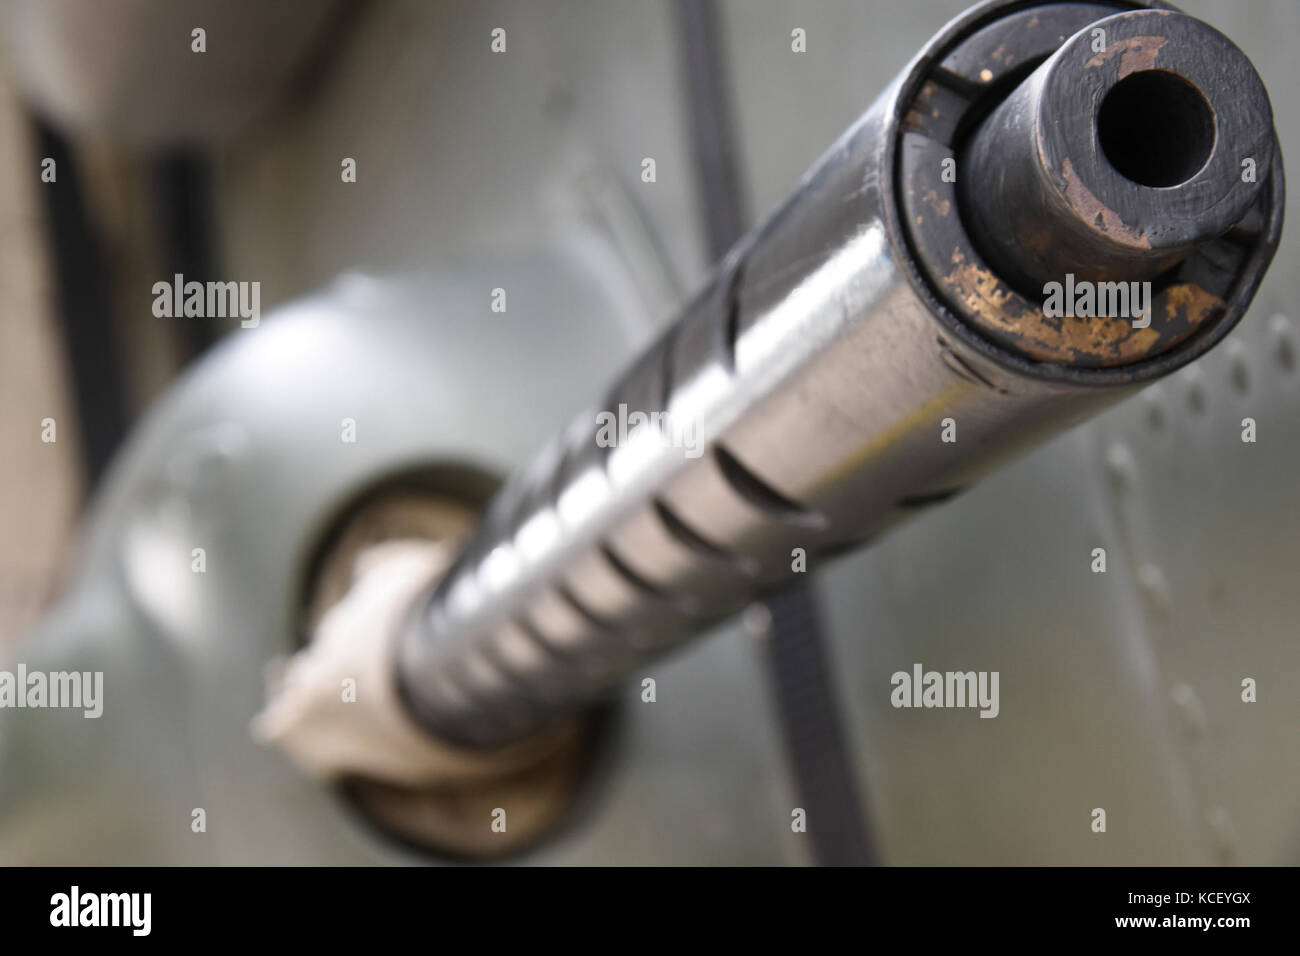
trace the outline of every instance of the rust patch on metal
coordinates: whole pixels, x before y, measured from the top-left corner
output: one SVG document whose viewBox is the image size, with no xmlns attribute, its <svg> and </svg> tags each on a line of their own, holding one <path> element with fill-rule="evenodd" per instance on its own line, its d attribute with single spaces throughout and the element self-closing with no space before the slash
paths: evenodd
<svg viewBox="0 0 1300 956">
<path fill-rule="evenodd" d="M 1039 306 L 1008 287 L 981 263 L 968 261 L 959 248 L 952 254 L 952 270 L 940 280 L 947 292 L 986 333 L 1035 360 L 1104 367 L 1128 364 L 1164 351 L 1186 338 L 1224 307 L 1222 300 L 1193 283 L 1178 283 L 1160 292 L 1151 304 L 1151 324 L 1148 328 L 1134 329 L 1131 319 L 1105 316 L 1079 317 L 1048 317 Z"/>
<path fill-rule="evenodd" d="M 1161 297 L 1165 302 L 1165 314 L 1169 320 L 1175 320 L 1194 328 L 1226 307 L 1224 301 L 1195 283 L 1187 282 L 1174 285 L 1165 290 Z"/>
<path fill-rule="evenodd" d="M 935 212 L 941 216 L 947 216 L 951 210 L 951 201 L 945 198 L 941 198 L 934 188 L 927 190 L 923 197 L 924 202 Z"/>
<path fill-rule="evenodd" d="M 1063 160 L 1062 171 L 1067 201 L 1072 208 L 1079 212 L 1085 222 L 1092 223 L 1095 228 L 1123 244 L 1135 248 L 1150 249 L 1151 245 L 1148 237 L 1133 230 L 1125 224 L 1119 215 L 1099 200 L 1078 177 L 1069 158 Z"/>
<path fill-rule="evenodd" d="M 905 131 L 912 132 L 920 131 L 924 128 L 925 120 L 925 115 L 914 109 L 910 109 L 903 120 L 903 127 Z"/>
<path fill-rule="evenodd" d="M 1118 79 L 1122 80 L 1132 73 L 1153 69 L 1161 47 L 1167 42 L 1168 37 L 1152 35 L 1145 35 L 1126 38 L 1109 45 L 1107 49 L 1086 61 L 1085 66 L 1091 68 L 1099 67 L 1119 55 Z"/>
</svg>

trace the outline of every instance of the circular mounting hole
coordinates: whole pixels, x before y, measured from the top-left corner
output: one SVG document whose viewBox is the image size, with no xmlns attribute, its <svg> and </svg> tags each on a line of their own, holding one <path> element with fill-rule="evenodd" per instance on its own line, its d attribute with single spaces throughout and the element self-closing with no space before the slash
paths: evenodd
<svg viewBox="0 0 1300 956">
<path fill-rule="evenodd" d="M 1151 70 L 1131 74 L 1116 84 L 1104 97 L 1097 118 L 1097 137 L 1103 153 L 1114 168 L 1131 181 L 1150 187 L 1171 187 L 1186 182 L 1204 167 L 1213 149 L 1215 138 L 1215 115 L 1201 92 L 1181 76 L 1165 71 Z"/>
</svg>

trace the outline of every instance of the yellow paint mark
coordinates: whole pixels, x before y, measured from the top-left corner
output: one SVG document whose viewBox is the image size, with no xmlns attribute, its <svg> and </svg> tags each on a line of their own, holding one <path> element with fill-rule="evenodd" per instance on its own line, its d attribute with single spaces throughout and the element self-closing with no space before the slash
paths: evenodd
<svg viewBox="0 0 1300 956">
<path fill-rule="evenodd" d="M 909 434 L 931 423 L 937 428 L 939 423 L 938 414 L 950 406 L 954 399 L 963 392 L 979 387 L 963 379 L 958 379 L 911 413 L 903 417 L 830 471 L 821 484 L 829 486 L 860 469 L 873 458 L 894 445 Z"/>
</svg>

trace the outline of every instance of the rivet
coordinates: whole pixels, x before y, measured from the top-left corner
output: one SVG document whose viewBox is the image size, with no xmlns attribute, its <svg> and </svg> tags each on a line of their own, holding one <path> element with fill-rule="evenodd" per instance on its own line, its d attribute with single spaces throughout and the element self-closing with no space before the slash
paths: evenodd
<svg viewBox="0 0 1300 956">
<path fill-rule="evenodd" d="M 741 624 L 744 631 L 749 637 L 759 641 L 764 641 L 770 637 L 772 625 L 772 615 L 767 606 L 761 602 L 755 602 L 746 607 L 741 615 Z"/>
<path fill-rule="evenodd" d="M 1296 365 L 1295 347 L 1292 340 L 1290 323 L 1287 317 L 1281 314 L 1275 314 L 1270 319 L 1269 326 L 1273 341 L 1274 355 L 1279 365 L 1288 372 L 1295 370 Z"/>
<path fill-rule="evenodd" d="M 1144 392 L 1144 400 L 1146 404 L 1146 411 L 1145 416 L 1148 427 L 1153 431 L 1159 432 L 1164 430 L 1166 423 L 1166 417 L 1163 405 L 1164 394 L 1158 387 L 1151 387 Z"/>
<path fill-rule="evenodd" d="M 1230 357 L 1230 380 L 1234 389 L 1241 394 L 1248 393 L 1250 386 L 1250 375 L 1244 349 L 1239 342 L 1229 342 L 1227 353 Z"/>
<path fill-rule="evenodd" d="M 1237 855 L 1237 831 L 1231 815 L 1227 809 L 1221 806 L 1215 806 L 1206 813 L 1206 824 L 1210 834 L 1215 854 L 1223 862 L 1230 862 Z"/>
<path fill-rule="evenodd" d="M 1114 443 L 1107 448 L 1105 459 L 1107 472 L 1116 491 L 1120 492 L 1129 491 L 1137 484 L 1137 465 L 1131 451 L 1124 445 L 1120 443 Z"/>
<path fill-rule="evenodd" d="M 1207 403 L 1205 389 L 1200 368 L 1192 367 L 1186 371 L 1187 389 L 1187 399 L 1189 408 L 1196 413 L 1204 413 Z"/>
<path fill-rule="evenodd" d="M 1150 563 L 1144 563 L 1137 570 L 1137 581 L 1140 591 L 1153 607 L 1163 612 L 1172 608 L 1172 598 L 1168 582 L 1162 571 L 1157 565 Z"/>
<path fill-rule="evenodd" d="M 1199 738 L 1204 734 L 1208 723 L 1204 708 L 1194 688 L 1185 683 L 1180 683 L 1171 688 L 1171 699 L 1179 719 L 1185 731 L 1194 738 Z"/>
</svg>

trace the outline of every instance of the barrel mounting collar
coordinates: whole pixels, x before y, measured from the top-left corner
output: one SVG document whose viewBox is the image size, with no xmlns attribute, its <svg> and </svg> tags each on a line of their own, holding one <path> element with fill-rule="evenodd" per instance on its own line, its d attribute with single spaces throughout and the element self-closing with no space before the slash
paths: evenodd
<svg viewBox="0 0 1300 956">
<path fill-rule="evenodd" d="M 1235 324 L 1254 292 L 1279 240 L 1284 197 L 1280 150 L 1268 150 L 1256 172 L 1262 184 L 1256 202 L 1215 240 L 1202 246 L 1152 283 L 1149 327 L 1135 327 L 1129 317 L 1048 317 L 1035 288 L 993 266 L 972 235 L 957 183 L 961 151 L 973 130 L 1036 68 L 1085 27 L 1103 18 L 1166 6 L 1109 0 L 1099 3 L 988 3 L 954 22 L 918 58 L 900 90 L 893 139 L 895 182 L 891 223 L 911 252 L 908 272 L 918 290 L 957 337 L 1000 364 L 1038 377 L 1099 385 L 1128 384 L 1163 374 L 1205 352 Z M 1132 56 L 1125 67 L 1118 56 L 1101 62 L 1103 70 L 1135 72 Z M 1133 45 L 1119 35 L 1115 44 Z M 1119 177 L 1108 165 L 1101 172 Z"/>
</svg>

